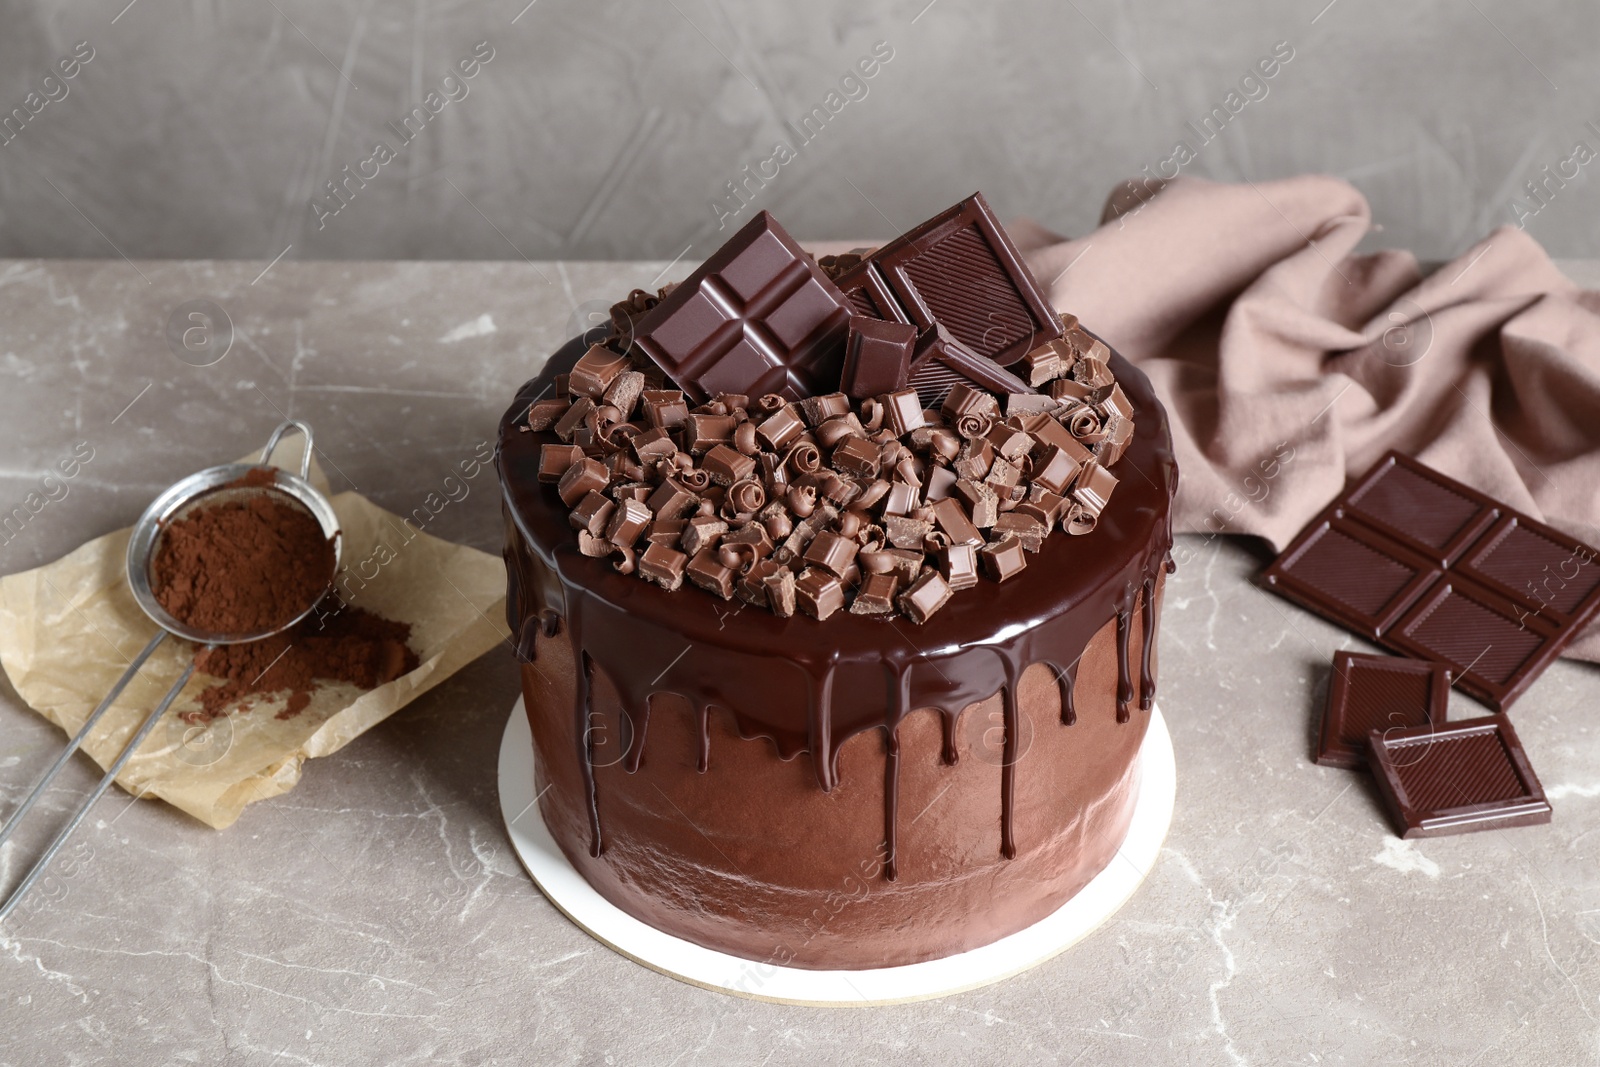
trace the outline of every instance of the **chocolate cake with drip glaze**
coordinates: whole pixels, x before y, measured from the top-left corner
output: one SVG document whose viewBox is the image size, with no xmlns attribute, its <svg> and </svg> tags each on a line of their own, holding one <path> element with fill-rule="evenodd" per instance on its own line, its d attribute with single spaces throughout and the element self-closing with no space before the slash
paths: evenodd
<svg viewBox="0 0 1600 1067">
<path fill-rule="evenodd" d="M 575 338 L 520 390 L 500 423 L 498 459 L 506 524 L 508 607 L 532 732 L 540 813 L 565 855 L 598 892 L 626 912 L 669 934 L 758 963 L 825 969 L 893 966 L 948 956 L 1020 931 L 1060 907 L 1111 862 L 1127 831 L 1139 791 L 1138 755 L 1156 692 L 1156 637 L 1163 579 L 1170 566 L 1170 508 L 1178 477 L 1166 417 L 1144 376 L 1096 340 L 1097 371 L 1113 376 L 1131 427 L 1114 448 L 1095 442 L 1116 495 L 1069 536 L 1056 529 L 1031 544 L 1024 569 L 945 593 L 927 613 L 901 595 L 902 613 L 780 614 L 716 588 L 640 580 L 635 556 L 574 527 L 605 525 L 552 480 L 548 402 L 610 358 Z M 841 569 L 848 598 L 866 596 L 865 572 Z M 628 467 L 590 437 L 577 437 L 616 471 Z M 815 304 L 831 317 L 835 290 L 823 276 Z M 648 328 L 652 309 L 636 295 L 632 305 Z M 618 475 L 609 484 L 619 500 L 630 492 Z M 790 269 L 790 288 L 814 282 Z M 820 365 L 813 333 L 809 366 Z"/>
</svg>

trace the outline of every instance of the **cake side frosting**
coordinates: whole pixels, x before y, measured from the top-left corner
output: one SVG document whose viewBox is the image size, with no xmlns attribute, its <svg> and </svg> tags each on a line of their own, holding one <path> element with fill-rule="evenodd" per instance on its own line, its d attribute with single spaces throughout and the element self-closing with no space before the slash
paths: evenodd
<svg viewBox="0 0 1600 1067">
<path fill-rule="evenodd" d="M 595 784 L 590 723 L 592 672 L 602 671 L 635 729 L 622 766 L 636 771 L 649 745 L 651 696 L 672 693 L 695 709 L 700 725 L 700 768 L 709 766 L 710 708 L 729 710 L 741 736 L 769 738 L 785 759 L 807 752 L 816 783 L 825 793 L 839 784 L 839 750 L 850 737 L 874 728 L 886 730 L 882 877 L 896 878 L 897 727 L 913 709 L 935 708 L 942 721 L 945 760 L 955 759 L 954 730 L 962 709 L 1000 695 L 1007 746 L 1018 737 L 1017 693 L 1023 672 L 1036 663 L 1048 667 L 1059 686 L 1062 721 L 1074 720 L 1073 684 L 1080 656 L 1096 631 L 1115 623 L 1117 719 L 1127 722 L 1135 700 L 1147 711 L 1155 695 L 1152 651 L 1156 581 L 1171 556 L 1170 506 L 1178 477 L 1165 415 L 1144 376 L 1113 353 L 1110 363 L 1134 410 L 1134 436 L 1115 467 L 1122 485 L 1091 536 L 1047 539 L 1018 579 L 986 588 L 982 597 L 957 598 L 919 627 L 900 619 L 840 614 L 823 622 L 802 616 L 784 618 L 703 595 L 676 595 L 617 572 L 605 559 L 581 555 L 556 489 L 538 482 L 540 436 L 518 427 L 531 405 L 574 365 L 587 347 L 575 339 L 552 357 L 542 373 L 523 387 L 502 421 L 497 454 L 506 516 L 509 618 L 521 657 L 534 656 L 537 635 L 565 631 L 581 663 L 573 695 L 573 759 L 580 772 L 589 824 L 589 854 L 600 857 L 606 847 L 604 800 Z M 1001 763 L 1000 851 L 1015 855 L 1014 800 L 1022 765 L 1010 757 Z"/>
</svg>

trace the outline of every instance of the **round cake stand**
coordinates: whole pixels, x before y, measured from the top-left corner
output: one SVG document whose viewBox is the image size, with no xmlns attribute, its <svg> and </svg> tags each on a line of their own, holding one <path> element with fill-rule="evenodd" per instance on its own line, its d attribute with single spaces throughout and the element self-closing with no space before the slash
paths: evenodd
<svg viewBox="0 0 1600 1067">
<path fill-rule="evenodd" d="M 1169 828 L 1175 800 L 1175 759 L 1170 736 L 1159 708 L 1155 708 L 1139 756 L 1142 767 L 1141 787 L 1128 834 L 1112 862 L 1057 911 L 1024 930 L 977 949 L 941 959 L 908 965 L 862 970 L 810 970 L 760 963 L 712 950 L 652 928 L 609 902 L 591 887 L 559 850 L 536 808 L 531 731 L 519 697 L 504 731 L 498 766 L 501 808 L 512 846 L 538 887 L 564 915 L 605 945 L 637 963 L 701 988 L 753 999 L 808 1006 L 872 1006 L 932 999 L 998 982 L 1036 966 L 1061 953 L 1104 923 L 1130 898 L 1153 867 Z"/>
</svg>

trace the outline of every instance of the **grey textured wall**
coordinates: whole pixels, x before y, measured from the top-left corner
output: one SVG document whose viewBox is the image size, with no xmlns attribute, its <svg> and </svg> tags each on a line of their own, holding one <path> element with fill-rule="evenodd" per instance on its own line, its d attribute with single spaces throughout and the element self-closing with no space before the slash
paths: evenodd
<svg viewBox="0 0 1600 1067">
<path fill-rule="evenodd" d="M 802 237 L 885 236 L 981 187 L 1004 217 L 1026 213 L 1068 233 L 1088 229 L 1115 181 L 1163 163 L 1182 139 L 1197 151 L 1183 173 L 1253 181 L 1315 169 L 1348 177 L 1372 199 L 1381 243 L 1443 258 L 1520 211 L 1530 230 L 1560 256 L 1600 255 L 1600 214 L 1583 164 L 1600 143 L 1600 68 L 1593 56 L 1600 6 L 1484 0 L 1236 0 L 1207 4 L 1124 0 L 897 0 L 893 3 L 682 0 L 223 0 L 3 0 L 0 13 L 0 250 L 10 256 L 261 257 L 575 258 L 704 256 L 722 215 L 750 212 L 727 192 L 734 180 Z M 1208 144 L 1192 128 L 1233 92 L 1237 113 Z M 1293 54 L 1271 77 L 1240 83 L 1276 46 Z M 827 119 L 805 144 L 794 128 L 815 107 Z M 869 80 L 852 73 L 878 42 L 883 61 Z M 439 112 L 413 120 L 408 143 L 395 131 L 415 104 Z M 86 41 L 94 58 L 71 67 L 76 44 Z M 325 192 L 331 179 L 345 179 L 343 204 Z M 1544 204 L 1526 197 L 1531 180 L 1542 181 Z M 466 59 L 474 78 L 446 79 Z M 773 158 L 780 140 L 795 158 Z"/>
</svg>

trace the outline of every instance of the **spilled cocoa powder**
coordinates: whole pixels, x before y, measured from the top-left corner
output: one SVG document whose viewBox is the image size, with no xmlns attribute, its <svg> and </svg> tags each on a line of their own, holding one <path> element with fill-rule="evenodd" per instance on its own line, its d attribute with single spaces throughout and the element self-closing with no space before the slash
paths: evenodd
<svg viewBox="0 0 1600 1067">
<path fill-rule="evenodd" d="M 222 716 L 241 701 L 248 707 L 252 696 L 288 691 L 288 705 L 276 715 L 281 719 L 293 718 L 306 708 L 319 680 L 346 682 L 363 689 L 373 689 L 417 668 L 419 656 L 408 646 L 411 624 L 386 619 L 360 608 L 345 606 L 334 612 L 310 616 L 283 633 L 254 642 L 202 649 L 196 658 L 199 671 L 226 680 L 201 692 L 199 710 L 184 715 L 189 722 L 203 722 Z"/>
<path fill-rule="evenodd" d="M 269 492 L 203 506 L 166 527 L 151 567 L 152 592 L 167 611 L 190 626 L 223 634 L 253 633 L 278 628 L 324 596 L 334 576 L 335 551 L 313 515 L 293 501 Z M 281 633 L 252 642 L 198 649 L 196 659 L 198 671 L 223 680 L 200 693 L 200 709 L 183 714 L 186 721 L 197 723 L 213 720 L 236 708 L 248 709 L 258 697 L 287 691 L 287 703 L 277 718 L 293 718 L 307 707 L 319 681 L 343 682 L 372 690 L 418 667 L 420 657 L 407 645 L 412 626 L 337 602 L 330 603 Z M 277 479 L 272 468 L 257 468 L 222 489 L 271 487 Z"/>
<path fill-rule="evenodd" d="M 281 627 L 316 602 L 334 577 L 335 550 L 314 516 L 299 504 L 276 493 L 259 492 L 240 499 L 200 505 L 186 517 L 165 525 L 151 568 L 151 587 L 157 601 L 174 617 L 192 627 L 224 635 L 258 633 Z M 259 468 L 222 489 L 269 487 L 276 478 L 271 469 Z"/>
</svg>

